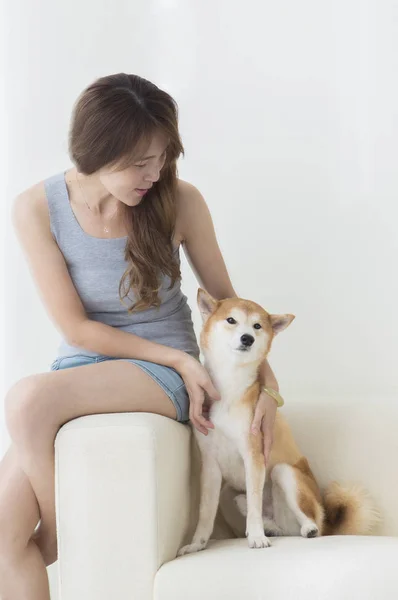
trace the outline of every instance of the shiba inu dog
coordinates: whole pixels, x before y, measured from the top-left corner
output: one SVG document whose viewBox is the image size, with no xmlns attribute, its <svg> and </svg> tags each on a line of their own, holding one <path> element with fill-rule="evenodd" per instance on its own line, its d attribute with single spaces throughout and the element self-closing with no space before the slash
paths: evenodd
<svg viewBox="0 0 398 600">
<path fill-rule="evenodd" d="M 274 441 L 267 468 L 264 463 L 262 435 L 252 435 L 251 429 L 255 408 L 260 392 L 259 367 L 270 351 L 273 338 L 288 327 L 296 316 L 289 314 L 270 314 L 254 302 L 239 298 L 216 300 L 203 290 L 198 290 L 198 304 L 203 323 L 200 340 L 205 366 L 222 398 L 210 406 L 209 416 L 215 427 L 205 435 L 193 428 L 200 450 L 202 462 L 199 519 L 192 543 L 180 549 L 178 556 L 204 549 L 212 533 L 218 506 L 237 537 L 247 536 L 249 548 L 263 548 L 271 545 L 267 535 L 300 535 L 307 538 L 321 535 L 342 534 L 367 534 L 378 520 L 378 514 L 365 491 L 360 487 L 344 488 L 334 481 L 322 495 L 306 458 L 302 455 L 284 418 L 277 412 L 274 429 Z M 244 529 L 236 517 L 237 512 L 243 520 Z M 235 517 L 231 505 L 235 506 Z"/>
</svg>

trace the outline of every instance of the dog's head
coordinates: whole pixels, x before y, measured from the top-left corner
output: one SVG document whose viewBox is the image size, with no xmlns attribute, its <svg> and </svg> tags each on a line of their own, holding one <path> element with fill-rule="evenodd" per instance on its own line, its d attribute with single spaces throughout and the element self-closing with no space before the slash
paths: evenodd
<svg viewBox="0 0 398 600">
<path fill-rule="evenodd" d="M 197 296 L 198 307 L 201 314 L 203 326 L 200 337 L 200 344 L 204 355 L 209 354 L 217 356 L 219 360 L 230 360 L 238 364 L 259 363 L 264 360 L 269 352 L 273 338 L 290 325 L 295 316 L 290 314 L 276 315 L 270 314 L 255 302 L 239 298 L 232 298 L 218 301 L 213 298 L 204 290 L 199 288 Z"/>
</svg>

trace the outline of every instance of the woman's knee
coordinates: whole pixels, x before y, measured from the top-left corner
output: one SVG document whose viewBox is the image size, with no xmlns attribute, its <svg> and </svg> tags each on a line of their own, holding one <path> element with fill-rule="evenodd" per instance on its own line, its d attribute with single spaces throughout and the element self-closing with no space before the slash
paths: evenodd
<svg viewBox="0 0 398 600">
<path fill-rule="evenodd" d="M 23 378 L 15 383 L 9 390 L 6 395 L 4 404 L 5 410 L 5 420 L 10 436 L 14 443 L 18 444 L 18 442 L 26 439 L 26 436 L 34 435 L 37 426 L 43 418 L 40 407 L 40 400 L 45 392 L 45 387 L 43 379 L 40 375 L 32 375 Z"/>
</svg>

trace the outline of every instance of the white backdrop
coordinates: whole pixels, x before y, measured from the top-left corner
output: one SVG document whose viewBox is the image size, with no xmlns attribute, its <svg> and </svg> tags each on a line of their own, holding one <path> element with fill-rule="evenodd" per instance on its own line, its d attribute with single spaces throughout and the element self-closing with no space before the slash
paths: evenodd
<svg viewBox="0 0 398 600">
<path fill-rule="evenodd" d="M 141 2 L 56 3 L 40 0 L 33 5 L 25 0 L 16 0 L 6 7 L 7 51 L 5 68 L 8 166 L 2 220 L 5 228 L 6 270 L 4 278 L 6 326 L 5 331 L 5 389 L 23 375 L 48 369 L 60 337 L 45 313 L 10 226 L 9 208 L 14 195 L 37 181 L 69 166 L 66 134 L 73 102 L 85 85 L 100 75 L 121 71 L 138 73 L 168 90 L 179 102 L 181 130 L 187 154 L 180 164 L 180 176 L 198 186 L 208 202 L 234 286 L 240 295 L 258 301 L 270 312 L 291 312 L 297 318 L 276 342 L 268 359 L 289 402 L 294 400 L 294 391 L 333 395 L 349 389 L 361 394 L 376 389 L 388 395 L 397 391 L 394 364 L 398 357 L 397 276 L 397 223 L 398 45 L 398 5 L 394 1 L 347 0 L 328 3 L 314 0 L 275 2 L 252 0 L 244 3 L 218 0 L 156 0 Z M 199 325 L 195 303 L 196 281 L 184 262 L 185 290 L 195 311 L 195 324 Z"/>
<path fill-rule="evenodd" d="M 1 232 L 5 273 L 1 273 L 3 318 L 2 349 L 3 390 L 25 375 L 49 369 L 60 336 L 44 311 L 11 228 L 9 210 L 14 195 L 39 180 L 68 167 L 67 130 L 73 102 L 84 86 L 101 75 L 122 71 L 138 73 L 168 90 L 179 102 L 181 130 L 187 156 L 180 164 L 180 176 L 196 185 L 204 194 L 213 216 L 219 241 L 237 293 L 260 303 L 270 312 L 296 314 L 296 320 L 276 341 L 269 358 L 287 402 L 304 393 L 318 394 L 321 402 L 348 392 L 360 395 L 377 391 L 381 405 L 398 397 L 395 362 L 398 357 L 397 210 L 398 68 L 398 4 L 392 0 L 311 0 L 275 2 L 268 0 L 160 0 L 63 2 L 16 0 L 3 4 L 6 52 L 2 83 L 6 84 L 6 105 L 0 116 L 7 126 L 3 133 Z M 184 261 L 184 289 L 194 310 L 196 328 L 200 327 L 195 303 L 196 283 Z M 2 452 L 9 442 L 2 422 Z"/>
</svg>

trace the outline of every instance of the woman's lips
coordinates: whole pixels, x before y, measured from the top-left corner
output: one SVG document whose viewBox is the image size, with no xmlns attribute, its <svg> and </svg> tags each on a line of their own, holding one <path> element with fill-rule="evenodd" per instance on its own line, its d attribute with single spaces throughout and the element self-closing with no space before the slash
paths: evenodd
<svg viewBox="0 0 398 600">
<path fill-rule="evenodd" d="M 148 192 L 149 188 L 145 189 L 135 188 L 136 193 L 142 196 L 146 194 Z"/>
</svg>

